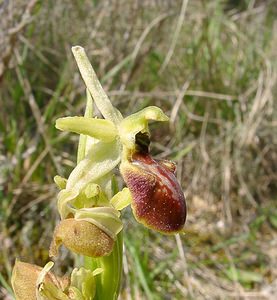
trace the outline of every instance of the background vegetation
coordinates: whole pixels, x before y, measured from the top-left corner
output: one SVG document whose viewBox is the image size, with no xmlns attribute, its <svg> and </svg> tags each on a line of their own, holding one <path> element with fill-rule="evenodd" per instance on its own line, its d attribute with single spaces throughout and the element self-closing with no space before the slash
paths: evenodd
<svg viewBox="0 0 277 300">
<path fill-rule="evenodd" d="M 83 114 L 85 102 L 84 87 L 70 50 L 71 45 L 81 44 L 85 48 L 96 71 L 112 101 L 125 115 L 149 105 L 159 105 L 170 117 L 170 124 L 152 127 L 153 139 L 151 150 L 156 157 L 172 159 L 178 163 L 178 176 L 187 197 L 188 209 L 187 234 L 179 238 L 164 236 L 145 229 L 134 221 L 129 209 L 124 213 L 125 225 L 124 279 L 121 299 L 277 299 L 277 213 L 276 200 L 277 138 L 276 125 L 276 86 L 277 12 L 276 1 L 241 0 L 211 1 L 121 0 L 43 1 L 1 0 L 0 5 L 0 225 L 0 299 L 11 299 L 10 276 L 15 257 L 44 266 L 48 259 L 48 248 L 53 230 L 58 218 L 56 210 L 56 188 L 52 182 L 55 174 L 67 176 L 75 163 L 77 135 L 58 132 L 54 127 L 54 120 L 62 116 Z M 64 249 L 56 269 L 63 272 L 73 265 L 74 258 Z"/>
</svg>

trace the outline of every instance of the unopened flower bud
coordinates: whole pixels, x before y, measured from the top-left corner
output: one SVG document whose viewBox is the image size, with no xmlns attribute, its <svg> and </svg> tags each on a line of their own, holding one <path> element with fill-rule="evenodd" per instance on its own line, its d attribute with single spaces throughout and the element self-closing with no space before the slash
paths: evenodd
<svg viewBox="0 0 277 300">
<path fill-rule="evenodd" d="M 167 161 L 164 162 L 155 160 L 146 152 L 137 153 L 133 154 L 130 160 L 126 160 L 122 162 L 120 169 L 124 179 L 132 195 L 132 203 L 131 203 L 134 215 L 139 222 L 150 228 L 166 234 L 177 233 L 183 230 L 186 218 L 186 207 L 184 195 L 180 186 L 174 174 L 175 170 L 174 164 Z"/>
<path fill-rule="evenodd" d="M 61 220 L 57 226 L 55 230 L 53 239 L 50 247 L 49 256 L 57 256 L 59 248 L 62 244 L 69 249 L 74 252 L 80 254 L 91 257 L 100 257 L 105 256 L 110 254 L 113 248 L 114 240 L 107 234 L 102 230 L 93 224 L 89 222 L 81 220 L 76 220 L 72 218 Z"/>
<path fill-rule="evenodd" d="M 89 300 L 94 299 L 96 288 L 95 276 L 102 273 L 103 269 L 99 268 L 94 270 L 94 271 L 89 270 L 82 267 L 82 268 L 78 269 L 76 268 L 72 271 L 71 276 L 71 285 L 69 289 L 70 300 L 71 299 L 80 299 Z"/>
</svg>

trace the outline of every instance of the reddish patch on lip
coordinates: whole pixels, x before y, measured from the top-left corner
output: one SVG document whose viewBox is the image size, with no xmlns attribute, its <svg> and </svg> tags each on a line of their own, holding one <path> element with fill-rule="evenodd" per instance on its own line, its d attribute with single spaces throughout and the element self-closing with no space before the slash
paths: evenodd
<svg viewBox="0 0 277 300">
<path fill-rule="evenodd" d="M 131 162 L 126 162 L 121 165 L 121 171 L 124 179 L 132 195 L 133 201 L 132 206 L 133 212 L 137 220 L 152 229 L 168 234 L 180 232 L 184 226 L 186 218 L 186 209 L 185 198 L 181 188 L 174 174 L 175 168 L 173 163 L 153 160 L 148 153 L 137 153 L 133 155 Z"/>
</svg>

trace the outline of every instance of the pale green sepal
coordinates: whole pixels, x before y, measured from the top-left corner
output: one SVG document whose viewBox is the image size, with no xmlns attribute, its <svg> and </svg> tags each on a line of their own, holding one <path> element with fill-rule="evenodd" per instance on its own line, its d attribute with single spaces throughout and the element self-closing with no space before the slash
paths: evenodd
<svg viewBox="0 0 277 300">
<path fill-rule="evenodd" d="M 135 141 L 135 135 L 139 132 L 149 132 L 148 125 L 148 120 L 163 121 L 168 121 L 169 119 L 163 112 L 161 109 L 155 106 L 149 106 L 138 112 L 131 115 L 127 117 L 120 123 L 119 128 L 119 132 L 122 143 L 128 148 L 131 149 L 134 147 Z"/>
<path fill-rule="evenodd" d="M 52 262 L 48 262 L 42 270 L 39 275 L 36 282 L 36 296 L 37 300 L 69 300 L 69 297 L 60 289 L 57 286 L 50 282 L 45 283 L 45 278 L 53 266 L 55 264 Z"/>
<path fill-rule="evenodd" d="M 54 181 L 55 183 L 61 190 L 65 188 L 66 187 L 67 179 L 62 177 L 58 175 L 57 174 L 54 178 Z"/>
<path fill-rule="evenodd" d="M 120 210 L 119 211 L 123 209 L 129 205 L 131 204 L 132 198 L 131 194 L 129 189 L 125 187 L 122 191 L 119 192 L 114 196 L 112 198 L 110 201 L 110 202 L 116 210 Z"/>
<path fill-rule="evenodd" d="M 68 179 L 66 187 L 67 190 L 74 190 L 79 191 L 87 185 L 88 183 L 97 181 L 116 167 L 120 161 L 121 146 L 118 140 L 114 140 L 113 142 L 107 143 L 98 142 L 97 144 L 93 144 L 87 155 L 75 168 L 71 173 Z"/>
<path fill-rule="evenodd" d="M 116 237 L 118 233 L 122 230 L 123 226 L 122 222 L 119 217 L 120 217 L 120 213 L 116 210 L 114 208 L 108 207 L 95 207 L 93 208 L 87 208 L 76 210 L 75 213 L 74 218 L 77 220 L 81 220 L 89 222 L 93 224 L 102 230 L 113 239 L 116 240 Z"/>
<path fill-rule="evenodd" d="M 87 88 L 91 94 L 98 108 L 106 120 L 111 120 L 115 125 L 119 124 L 122 119 L 121 113 L 113 106 L 105 92 L 94 71 L 83 48 L 79 46 L 72 47 L 72 51 L 77 63 L 79 69 Z"/>
<path fill-rule="evenodd" d="M 69 131 L 81 134 L 87 135 L 105 142 L 109 142 L 115 139 L 117 132 L 116 128 L 112 122 L 108 120 L 102 119 L 91 118 L 83 117 L 79 117 L 68 117 L 60 118 L 56 120 L 56 128 L 65 131 Z"/>
</svg>

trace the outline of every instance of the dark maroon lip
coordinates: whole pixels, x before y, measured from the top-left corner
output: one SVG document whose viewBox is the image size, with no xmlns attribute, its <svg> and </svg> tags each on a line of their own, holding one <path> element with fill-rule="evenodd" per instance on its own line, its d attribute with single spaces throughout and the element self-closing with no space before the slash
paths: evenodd
<svg viewBox="0 0 277 300">
<path fill-rule="evenodd" d="M 148 153 L 135 153 L 132 157 L 129 167 L 122 171 L 124 179 L 131 192 L 133 199 L 132 207 L 135 215 L 138 221 L 155 230 L 165 233 L 174 233 L 182 230 L 186 219 L 186 208 L 185 197 L 174 173 L 176 166 L 168 161 L 164 162 L 153 159 Z"/>
</svg>

